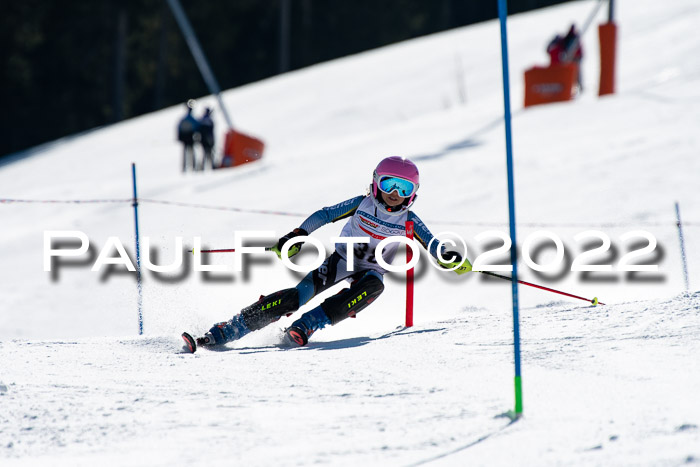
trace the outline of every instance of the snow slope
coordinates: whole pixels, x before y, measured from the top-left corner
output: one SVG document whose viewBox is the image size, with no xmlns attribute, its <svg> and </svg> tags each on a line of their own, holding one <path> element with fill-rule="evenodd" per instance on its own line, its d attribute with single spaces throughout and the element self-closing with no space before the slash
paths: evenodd
<svg viewBox="0 0 700 467">
<path fill-rule="evenodd" d="M 373 167 L 383 155 L 403 154 L 418 163 L 422 178 L 416 210 L 434 232 L 453 231 L 468 240 L 470 259 L 489 247 L 474 237 L 487 230 L 508 231 L 498 22 L 488 22 L 352 56 L 225 92 L 224 97 L 238 127 L 264 138 L 268 146 L 264 160 L 240 169 L 182 175 L 174 128 L 183 108 L 173 108 L 47 145 L 0 167 L 0 198 L 28 200 L 119 200 L 111 203 L 0 203 L 0 288 L 0 457 L 3 465 L 171 465 L 175 462 L 262 465 L 354 464 L 385 465 L 673 465 L 700 461 L 699 347 L 700 321 L 698 152 L 700 37 L 695 31 L 700 9 L 694 0 L 616 2 L 619 31 L 618 94 L 597 99 L 597 39 L 593 28 L 584 37 L 584 94 L 574 102 L 522 110 L 522 71 L 545 61 L 544 46 L 554 32 L 584 21 L 596 2 L 580 1 L 509 18 L 516 193 L 519 244 L 536 230 L 549 230 L 565 242 L 569 261 L 583 250 L 575 235 L 593 228 L 611 237 L 613 254 L 600 258 L 613 265 L 634 245 L 622 235 L 643 229 L 659 240 L 655 252 L 641 259 L 660 265 L 657 273 L 562 273 L 554 279 L 521 267 L 524 279 L 608 303 L 600 308 L 529 287 L 520 287 L 525 418 L 512 425 L 498 415 L 512 408 L 512 330 L 510 283 L 471 275 L 452 277 L 421 263 L 417 275 L 415 328 L 404 330 L 402 275 L 386 276 L 386 293 L 358 318 L 315 334 L 308 348 L 292 350 L 276 346 L 287 318 L 218 352 L 180 353 L 182 329 L 200 333 L 265 293 L 293 285 L 300 277 L 271 258 L 253 260 L 244 273 L 196 273 L 190 262 L 170 277 L 145 272 L 143 285 L 144 337 L 137 336 L 135 277 L 118 269 L 93 272 L 89 269 L 109 237 L 118 237 L 133 256 L 131 161 L 137 166 L 141 236 L 149 236 L 160 265 L 176 259 L 176 238 L 189 247 L 198 235 L 208 247 L 230 247 L 236 230 L 271 230 L 282 236 L 318 208 L 365 192 Z M 50 272 L 43 271 L 44 231 L 81 230 L 91 239 L 92 256 Z M 674 209 L 676 200 L 683 213 L 691 292 L 685 294 Z M 331 225 L 313 233 L 327 245 L 343 225 Z M 211 262 L 231 266 L 231 257 L 219 254 Z M 198 110 L 215 102 L 207 97 L 198 100 Z M 546 263 L 552 251 L 545 249 L 538 261 Z M 195 204 L 189 207 L 146 200 Z"/>
</svg>

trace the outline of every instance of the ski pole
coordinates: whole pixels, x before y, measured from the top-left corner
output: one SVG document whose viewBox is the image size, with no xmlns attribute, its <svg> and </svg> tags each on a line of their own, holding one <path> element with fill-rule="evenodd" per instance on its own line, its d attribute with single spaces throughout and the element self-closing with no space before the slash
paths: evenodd
<svg viewBox="0 0 700 467">
<path fill-rule="evenodd" d="M 520 280 L 517 280 L 518 283 L 540 289 L 574 298 L 586 301 L 590 303 L 594 306 L 599 305 L 597 304 L 604 305 L 606 304 L 602 302 L 599 302 L 597 297 L 590 299 L 554 289 L 543 286 Z M 476 272 L 480 272 L 483 274 L 491 276 L 510 281 L 513 282 L 511 277 L 504 276 L 490 272 L 484 271 L 474 271 Z"/>
<path fill-rule="evenodd" d="M 235 249 L 213 249 L 209 250 L 201 250 L 200 253 L 232 253 L 236 251 Z M 275 247 L 265 247 L 264 251 L 273 251 L 271 250 Z M 190 252 L 194 254 L 195 250 L 190 250 Z"/>
</svg>

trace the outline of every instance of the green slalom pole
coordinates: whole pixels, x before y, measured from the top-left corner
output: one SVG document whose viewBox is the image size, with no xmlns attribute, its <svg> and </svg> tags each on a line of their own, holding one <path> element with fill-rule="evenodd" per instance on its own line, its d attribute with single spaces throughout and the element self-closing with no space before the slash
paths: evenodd
<svg viewBox="0 0 700 467">
<path fill-rule="evenodd" d="M 507 0 L 499 0 L 498 3 L 501 37 L 504 102 L 504 115 L 507 161 L 510 239 L 513 245 L 517 245 L 516 238 L 514 188 L 511 120 L 507 36 L 506 20 L 507 16 Z M 520 360 L 519 304 L 518 299 L 518 283 L 517 252 L 515 247 L 511 249 L 512 279 L 512 294 L 514 341 L 515 373 L 515 412 L 509 415 L 512 420 L 518 420 L 522 415 L 523 410 L 522 393 L 522 382 Z"/>
</svg>

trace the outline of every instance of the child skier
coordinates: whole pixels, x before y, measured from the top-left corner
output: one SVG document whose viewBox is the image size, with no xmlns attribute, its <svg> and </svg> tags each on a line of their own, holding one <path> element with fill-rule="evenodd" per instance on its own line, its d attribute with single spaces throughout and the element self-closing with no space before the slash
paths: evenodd
<svg viewBox="0 0 700 467">
<path fill-rule="evenodd" d="M 369 195 L 359 196 L 315 212 L 297 228 L 281 238 L 272 249 L 280 258 L 284 244 L 297 236 L 305 236 L 326 224 L 349 218 L 341 233 L 341 237 L 369 237 L 369 242 L 354 245 L 353 271 L 348 270 L 346 245 L 341 243 L 319 268 L 309 273 L 296 287 L 282 290 L 262 297 L 228 321 L 214 325 L 204 336 L 194 340 L 187 332 L 182 335 L 192 353 L 199 346 L 219 345 L 238 339 L 251 332 L 262 328 L 286 315 L 290 315 L 318 294 L 343 280 L 351 281 L 350 287 L 327 299 L 320 305 L 304 314 L 285 331 L 288 342 L 301 346 L 306 345 L 314 332 L 329 324 L 334 325 L 364 309 L 380 295 L 384 289 L 383 275 L 386 271 L 375 260 L 375 250 L 379 242 L 386 237 L 405 235 L 406 220 L 414 221 L 414 237 L 437 259 L 440 266 L 461 274 L 471 270 L 471 264 L 458 253 L 443 251 L 438 254 L 438 242 L 432 242 L 433 236 L 422 221 L 409 208 L 414 203 L 419 185 L 419 173 L 417 167 L 409 160 L 399 157 L 390 157 L 381 161 L 375 169 Z M 398 250 L 398 243 L 390 243 L 383 251 L 383 259 L 389 264 Z M 299 252 L 300 246 L 294 243 L 287 256 L 291 257 Z"/>
</svg>

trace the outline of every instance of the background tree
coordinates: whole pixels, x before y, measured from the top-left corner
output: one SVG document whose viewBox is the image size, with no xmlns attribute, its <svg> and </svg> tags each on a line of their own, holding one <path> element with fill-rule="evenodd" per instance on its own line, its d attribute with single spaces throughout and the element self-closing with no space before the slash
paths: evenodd
<svg viewBox="0 0 700 467">
<path fill-rule="evenodd" d="M 26 0 L 5 4 L 0 19 L 0 85 L 6 105 L 0 121 L 0 156 L 48 141 L 166 107 L 208 94 L 207 90 L 165 0 Z M 287 67 L 291 70 L 404 40 L 497 17 L 496 2 L 403 0 L 238 0 L 232 2 L 180 0 L 185 10 L 222 88 L 227 89 L 275 75 L 280 71 L 280 44 L 286 44 L 288 55 Z M 564 2 L 560 0 L 509 0 L 510 12 L 516 12 Z M 289 38 L 282 41 L 280 35 L 282 3 L 287 1 Z"/>
</svg>

